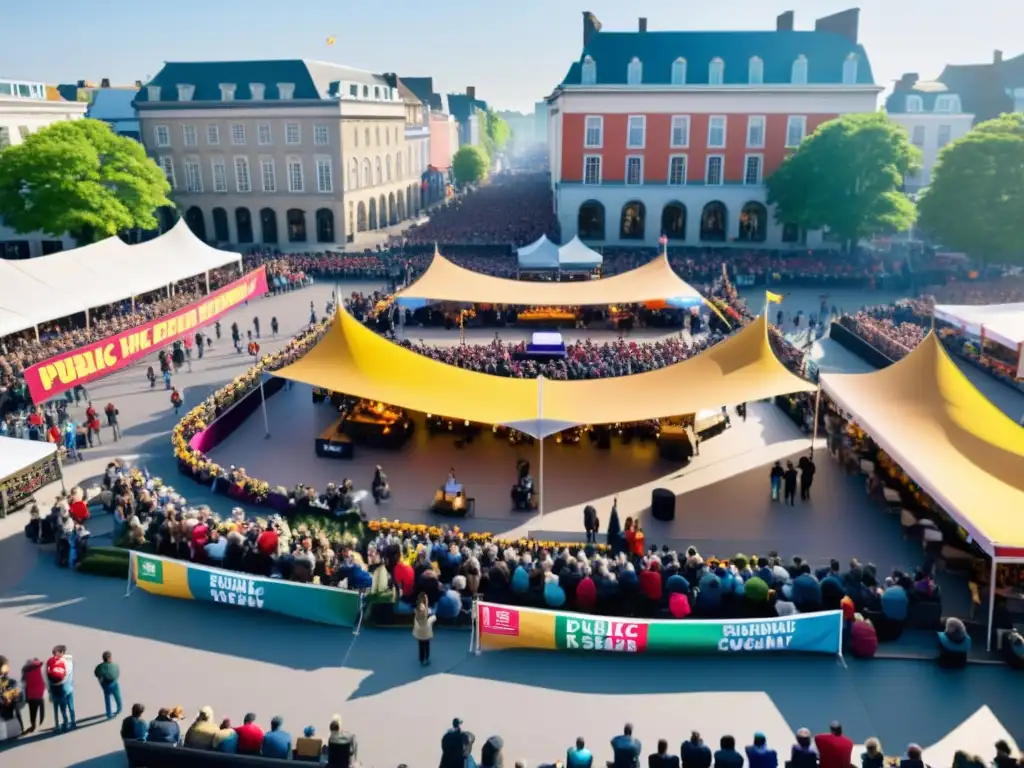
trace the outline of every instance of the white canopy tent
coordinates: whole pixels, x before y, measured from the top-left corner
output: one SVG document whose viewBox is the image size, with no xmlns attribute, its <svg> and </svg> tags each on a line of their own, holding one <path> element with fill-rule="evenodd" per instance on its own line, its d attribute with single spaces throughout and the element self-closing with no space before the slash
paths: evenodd
<svg viewBox="0 0 1024 768">
<path fill-rule="evenodd" d="M 517 249 L 517 263 L 520 270 L 556 270 L 560 267 L 559 258 L 559 248 L 543 234 L 538 240 L 527 246 Z"/>
<path fill-rule="evenodd" d="M 57 449 L 56 445 L 48 442 L 7 437 L 0 437 L 0 484 L 48 460 L 53 459 Z M 6 514 L 9 501 L 7 491 L 5 490 L 0 493 L 0 516 Z M 59 462 L 57 467 L 60 472 Z M 62 483 L 62 473 L 60 473 Z"/>
<path fill-rule="evenodd" d="M 0 337 L 28 329 L 43 323 L 161 289 L 180 281 L 241 260 L 239 254 L 212 248 L 196 238 L 184 221 L 180 220 L 170 231 L 141 245 L 128 246 L 116 236 L 80 248 L 22 261 L 0 261 L 0 283 L 5 289 L 0 301 Z"/>
<path fill-rule="evenodd" d="M 583 243 L 578 236 L 574 236 L 571 241 L 558 249 L 558 258 L 559 268 L 563 270 L 587 271 L 599 268 L 603 262 L 603 256 Z"/>
<path fill-rule="evenodd" d="M 960 327 L 968 334 L 977 337 L 984 336 L 1015 351 L 1024 340 L 1024 303 L 1011 303 L 980 306 L 964 305 L 937 305 L 934 310 L 935 318 Z"/>
</svg>

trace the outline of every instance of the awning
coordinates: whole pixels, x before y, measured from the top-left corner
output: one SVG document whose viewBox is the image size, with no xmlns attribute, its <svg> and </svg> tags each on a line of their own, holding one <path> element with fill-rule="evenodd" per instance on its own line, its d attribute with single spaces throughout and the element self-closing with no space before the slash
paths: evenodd
<svg viewBox="0 0 1024 768">
<path fill-rule="evenodd" d="M 978 391 L 952 361 L 933 332 L 906 357 L 883 370 L 866 374 L 822 374 L 822 389 L 861 424 L 870 436 L 990 554 L 1000 554 L 1000 549 L 1024 548 L 1024 431 Z"/>
<path fill-rule="evenodd" d="M 466 302 L 531 306 L 606 306 L 664 300 L 668 298 L 692 299 L 693 303 L 704 302 L 700 294 L 673 271 L 664 255 L 660 255 L 650 262 L 636 269 L 602 279 L 576 282 L 540 282 L 520 281 L 486 275 L 458 266 L 436 252 L 431 265 L 419 279 L 397 294 L 397 299 L 426 299 L 436 301 Z"/>
<path fill-rule="evenodd" d="M 623 377 L 586 381 L 513 379 L 472 372 L 435 361 L 390 342 L 366 328 L 348 314 L 340 311 L 330 331 L 307 355 L 274 375 L 357 397 L 376 400 L 417 411 L 488 424 L 506 424 L 537 437 L 550 435 L 574 425 L 614 423 L 680 415 L 800 391 L 813 391 L 815 386 L 788 371 L 774 356 L 768 342 L 766 320 L 762 317 L 729 339 L 695 357 L 652 372 Z"/>
<path fill-rule="evenodd" d="M 517 249 L 517 264 L 520 269 L 531 270 L 557 270 L 559 266 L 559 248 L 543 234 L 538 240 L 527 246 Z"/>
<path fill-rule="evenodd" d="M 0 437 L 0 483 L 50 457 L 56 452 L 57 448 L 55 444 L 41 441 L 7 437 Z"/>
<path fill-rule="evenodd" d="M 976 337 L 981 337 L 983 327 L 985 337 L 1016 351 L 1019 344 L 1024 343 L 1024 302 L 981 306 L 965 305 L 937 305 L 934 309 L 934 317 L 964 329 L 966 333 Z"/>
<path fill-rule="evenodd" d="M 587 270 L 596 268 L 601 266 L 603 262 L 603 256 L 583 243 L 578 236 L 574 236 L 570 242 L 558 248 L 558 263 L 560 268 L 568 270 Z"/>
</svg>

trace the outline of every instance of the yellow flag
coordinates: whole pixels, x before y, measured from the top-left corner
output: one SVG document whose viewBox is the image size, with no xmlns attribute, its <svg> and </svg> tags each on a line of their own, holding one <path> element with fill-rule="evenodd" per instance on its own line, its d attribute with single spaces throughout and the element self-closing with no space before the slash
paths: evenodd
<svg viewBox="0 0 1024 768">
<path fill-rule="evenodd" d="M 769 303 L 781 303 L 783 300 L 783 296 L 779 294 L 770 291 L 766 291 L 766 298 Z"/>
<path fill-rule="evenodd" d="M 331 36 L 326 38 L 326 44 L 330 46 L 334 45 L 336 38 L 333 36 Z"/>
</svg>

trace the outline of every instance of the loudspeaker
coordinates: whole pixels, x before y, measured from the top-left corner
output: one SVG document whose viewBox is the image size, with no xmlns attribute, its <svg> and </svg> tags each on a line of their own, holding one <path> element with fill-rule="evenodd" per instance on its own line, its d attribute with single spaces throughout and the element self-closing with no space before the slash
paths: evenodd
<svg viewBox="0 0 1024 768">
<path fill-rule="evenodd" d="M 676 496 L 673 492 L 664 488 L 657 488 L 652 491 L 651 509 L 653 518 L 660 521 L 668 522 L 674 520 Z"/>
</svg>

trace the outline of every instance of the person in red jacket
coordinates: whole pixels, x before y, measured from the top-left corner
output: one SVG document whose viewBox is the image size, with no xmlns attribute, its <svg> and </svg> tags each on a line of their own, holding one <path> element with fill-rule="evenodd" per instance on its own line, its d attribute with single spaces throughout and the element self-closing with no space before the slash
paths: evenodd
<svg viewBox="0 0 1024 768">
<path fill-rule="evenodd" d="M 170 396 L 170 400 L 174 410 L 175 415 L 178 414 L 183 401 L 181 396 L 176 388 L 172 388 L 172 391 Z"/>
<path fill-rule="evenodd" d="M 590 576 L 586 576 L 578 583 L 576 591 L 576 608 L 581 611 L 589 611 L 595 608 L 597 603 L 597 593 L 596 584 Z"/>
<path fill-rule="evenodd" d="M 652 560 L 648 567 L 640 572 L 638 575 L 639 588 L 642 595 L 650 601 L 660 601 L 662 594 L 662 577 L 659 566 L 656 560 Z"/>
<path fill-rule="evenodd" d="M 43 662 L 36 657 L 26 662 L 22 670 L 22 690 L 29 708 L 30 726 L 24 732 L 25 734 L 32 733 L 37 726 L 42 726 L 45 718 L 45 708 L 46 685 L 43 673 Z"/>
<path fill-rule="evenodd" d="M 833 721 L 830 725 L 830 732 L 826 734 L 819 734 L 815 736 L 815 743 L 820 759 L 820 768 L 849 768 L 854 745 L 852 740 L 844 736 L 841 724 L 837 721 Z"/>
<path fill-rule="evenodd" d="M 244 718 L 243 725 L 236 727 L 235 730 L 238 736 L 238 754 L 260 755 L 263 743 L 264 735 L 263 729 L 255 722 L 257 716 L 253 713 L 247 713 Z"/>
</svg>

